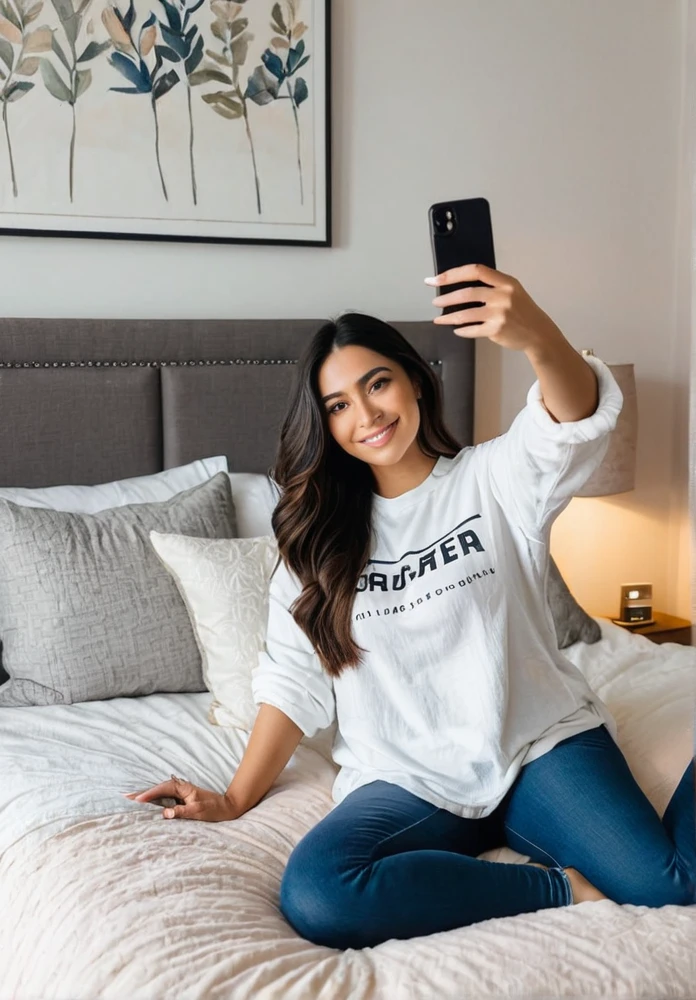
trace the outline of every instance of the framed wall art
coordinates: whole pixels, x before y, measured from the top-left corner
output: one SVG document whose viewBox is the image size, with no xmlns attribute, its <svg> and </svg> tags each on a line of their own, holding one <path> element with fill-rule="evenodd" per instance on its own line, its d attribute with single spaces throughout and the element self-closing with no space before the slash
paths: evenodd
<svg viewBox="0 0 696 1000">
<path fill-rule="evenodd" d="M 330 0 L 0 0 L 0 96 L 3 124 L 0 134 L 0 231 L 7 234 L 330 246 Z"/>
</svg>

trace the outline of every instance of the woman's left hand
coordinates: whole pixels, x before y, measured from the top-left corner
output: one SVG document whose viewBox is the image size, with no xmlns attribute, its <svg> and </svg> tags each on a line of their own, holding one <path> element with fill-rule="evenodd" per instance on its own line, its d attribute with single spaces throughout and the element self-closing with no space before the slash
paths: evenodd
<svg viewBox="0 0 696 1000">
<path fill-rule="evenodd" d="M 427 284 L 439 287 L 466 281 L 483 281 L 487 287 L 475 286 L 439 295 L 433 301 L 433 305 L 442 307 L 473 302 L 480 306 L 440 315 L 434 319 L 435 324 L 455 326 L 454 334 L 469 338 L 486 337 L 503 347 L 520 351 L 533 351 L 552 341 L 564 339 L 560 330 L 547 314 L 538 306 L 516 278 L 481 264 L 475 263 L 451 269 L 432 278 L 425 279 Z"/>
</svg>

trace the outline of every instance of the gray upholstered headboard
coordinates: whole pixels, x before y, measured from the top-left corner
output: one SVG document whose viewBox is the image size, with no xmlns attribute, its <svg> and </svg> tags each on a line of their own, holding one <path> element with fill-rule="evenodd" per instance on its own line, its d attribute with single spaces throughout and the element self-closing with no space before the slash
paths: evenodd
<svg viewBox="0 0 696 1000">
<path fill-rule="evenodd" d="M 22 319 L 0 320 L 0 486 L 32 487 L 65 484 L 93 484 L 148 474 L 212 455 L 226 454 L 231 472 L 267 472 L 274 462 L 279 431 L 298 356 L 322 320 L 158 320 Z M 474 344 L 428 322 L 397 322 L 393 323 L 433 367 L 443 383 L 446 424 L 462 445 L 473 443 Z"/>
</svg>

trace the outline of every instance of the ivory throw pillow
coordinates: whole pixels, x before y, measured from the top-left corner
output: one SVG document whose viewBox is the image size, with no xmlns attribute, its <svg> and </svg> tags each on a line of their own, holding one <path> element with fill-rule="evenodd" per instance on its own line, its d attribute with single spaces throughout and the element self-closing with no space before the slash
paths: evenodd
<svg viewBox="0 0 696 1000">
<path fill-rule="evenodd" d="M 251 673 L 257 664 L 258 652 L 263 649 L 267 624 L 269 580 L 277 558 L 277 546 L 273 536 L 221 540 L 197 538 L 151 531 L 150 538 L 153 548 L 174 579 L 188 610 L 201 655 L 204 682 L 214 698 L 207 717 L 214 724 L 218 724 L 217 712 L 223 705 L 226 710 L 224 724 L 251 731 L 257 712 L 251 691 Z"/>
<path fill-rule="evenodd" d="M 51 705 L 164 692 L 205 691 L 200 656 L 185 605 L 173 580 L 154 553 L 148 537 L 151 530 L 174 531 L 202 537 L 233 538 L 237 530 L 229 474 L 222 471 L 208 481 L 161 503 L 127 505 L 90 515 L 22 507 L 0 499 L 0 637 L 3 643 L 3 661 L 11 679 L 0 688 L 0 706 Z"/>
<path fill-rule="evenodd" d="M 251 679 L 258 662 L 258 653 L 264 648 L 268 619 L 269 581 L 277 560 L 277 544 L 273 535 L 243 539 L 215 540 L 185 537 L 153 531 L 150 536 L 153 547 L 176 581 L 188 609 L 201 654 L 205 682 L 213 697 L 207 719 L 215 725 L 239 728 L 248 732 L 253 728 L 258 709 L 252 694 Z M 301 742 L 330 760 L 336 728 L 335 724 L 310 738 L 304 736 Z"/>
</svg>

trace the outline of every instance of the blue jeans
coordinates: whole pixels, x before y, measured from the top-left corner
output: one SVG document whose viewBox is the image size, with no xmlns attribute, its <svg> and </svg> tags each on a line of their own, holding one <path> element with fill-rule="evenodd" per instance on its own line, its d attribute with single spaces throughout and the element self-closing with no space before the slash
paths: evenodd
<svg viewBox="0 0 696 1000">
<path fill-rule="evenodd" d="M 524 766 L 494 813 L 482 819 L 460 818 L 391 783 L 378 780 L 354 790 L 301 839 L 288 859 L 280 890 L 280 911 L 299 935 L 315 943 L 341 949 L 374 946 L 391 938 L 408 938 L 453 929 L 484 920 L 573 904 L 573 895 L 564 867 L 574 867 L 614 903 L 652 906 L 696 904 L 696 829 L 694 803 L 694 760 L 690 762 L 661 820 L 636 782 L 619 747 L 603 725 L 563 740 L 542 756 Z M 479 860 L 476 855 L 504 844 L 551 868 Z"/>
</svg>

